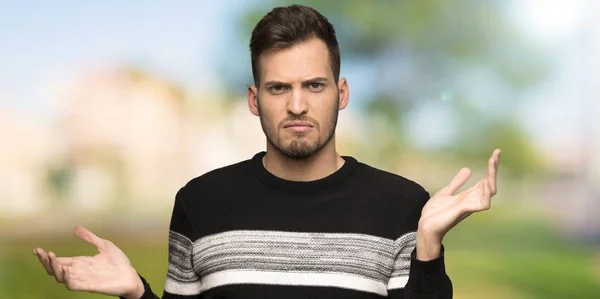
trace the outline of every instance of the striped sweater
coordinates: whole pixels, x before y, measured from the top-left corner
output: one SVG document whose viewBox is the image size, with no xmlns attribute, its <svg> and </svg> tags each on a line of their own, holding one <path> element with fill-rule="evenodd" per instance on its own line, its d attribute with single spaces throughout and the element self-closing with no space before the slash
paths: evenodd
<svg viewBox="0 0 600 299">
<path fill-rule="evenodd" d="M 265 152 L 260 152 L 250 159 L 209 172 L 192 180 L 179 190 L 176 196 L 170 225 L 168 273 L 162 298 L 228 299 L 311 298 L 452 298 L 452 284 L 445 271 L 443 249 L 438 259 L 424 262 L 416 259 L 416 229 L 422 208 L 429 198 L 429 193 L 416 183 L 403 177 L 374 168 L 358 161 L 354 157 L 344 156 L 345 164 L 334 173 L 322 179 L 306 182 L 288 181 L 275 176 L 264 168 L 262 161 Z M 157 299 L 146 280 L 140 275 L 145 287 L 144 299 Z"/>
</svg>

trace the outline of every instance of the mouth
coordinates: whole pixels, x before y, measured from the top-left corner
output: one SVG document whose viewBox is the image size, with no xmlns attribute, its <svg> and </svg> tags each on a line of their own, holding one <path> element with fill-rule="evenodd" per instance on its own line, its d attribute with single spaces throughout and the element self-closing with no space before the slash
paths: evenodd
<svg viewBox="0 0 600 299">
<path fill-rule="evenodd" d="M 289 130 L 296 132 L 304 132 L 308 131 L 313 128 L 313 126 L 310 122 L 300 121 L 293 121 L 289 122 L 286 122 L 283 126 L 284 129 Z"/>
</svg>

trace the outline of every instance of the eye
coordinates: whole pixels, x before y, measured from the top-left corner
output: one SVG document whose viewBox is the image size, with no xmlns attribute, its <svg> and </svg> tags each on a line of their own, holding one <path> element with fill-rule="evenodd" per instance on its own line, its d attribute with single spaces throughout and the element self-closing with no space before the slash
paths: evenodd
<svg viewBox="0 0 600 299">
<path fill-rule="evenodd" d="M 288 88 L 287 86 L 283 85 L 274 85 L 269 87 L 268 88 L 269 92 L 273 94 L 281 94 L 285 92 Z"/>
<path fill-rule="evenodd" d="M 325 86 L 325 84 L 317 82 L 312 82 L 307 85 L 308 89 L 314 92 L 319 92 L 323 90 Z"/>
</svg>

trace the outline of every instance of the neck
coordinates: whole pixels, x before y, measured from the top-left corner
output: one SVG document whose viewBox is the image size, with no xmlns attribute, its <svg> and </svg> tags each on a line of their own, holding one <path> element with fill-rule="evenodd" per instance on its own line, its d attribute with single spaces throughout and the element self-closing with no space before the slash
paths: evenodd
<svg viewBox="0 0 600 299">
<path fill-rule="evenodd" d="M 272 174 L 283 179 L 293 181 L 312 181 L 324 178 L 332 174 L 336 171 L 341 168 L 345 161 L 336 151 L 335 146 L 335 138 L 332 138 L 325 146 L 308 158 L 302 159 L 293 159 L 286 156 L 276 149 L 269 143 L 267 143 L 267 150 L 263 160 L 264 167 Z"/>
</svg>

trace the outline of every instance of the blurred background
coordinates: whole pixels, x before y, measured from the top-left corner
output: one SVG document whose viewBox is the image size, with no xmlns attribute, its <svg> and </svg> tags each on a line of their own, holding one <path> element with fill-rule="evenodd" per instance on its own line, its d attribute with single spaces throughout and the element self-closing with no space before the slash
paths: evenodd
<svg viewBox="0 0 600 299">
<path fill-rule="evenodd" d="M 314 1 L 296 1 L 316 8 L 334 24 L 341 47 L 341 75 L 349 80 L 352 103 L 341 113 L 338 126 L 338 151 L 361 161 L 415 180 L 434 193 L 446 184 L 463 165 L 475 171 L 469 186 L 482 176 L 493 148 L 503 149 L 498 192 L 490 211 L 470 216 L 445 237 L 446 261 L 456 298 L 600 298 L 600 64 L 600 3 L 593 0 L 457 1 Z M 246 159 L 266 147 L 259 120 L 248 112 L 245 99 L 246 85 L 252 82 L 248 44 L 250 33 L 257 21 L 273 7 L 292 2 L 247 0 L 219 1 L 0 1 L 0 298 L 103 298 L 93 294 L 69 292 L 45 273 L 31 249 L 39 246 L 63 256 L 96 254 L 96 249 L 73 236 L 75 225 L 82 225 L 120 246 L 157 292 L 162 293 L 167 266 L 168 223 L 176 191 L 191 179 L 213 169 Z"/>
</svg>

